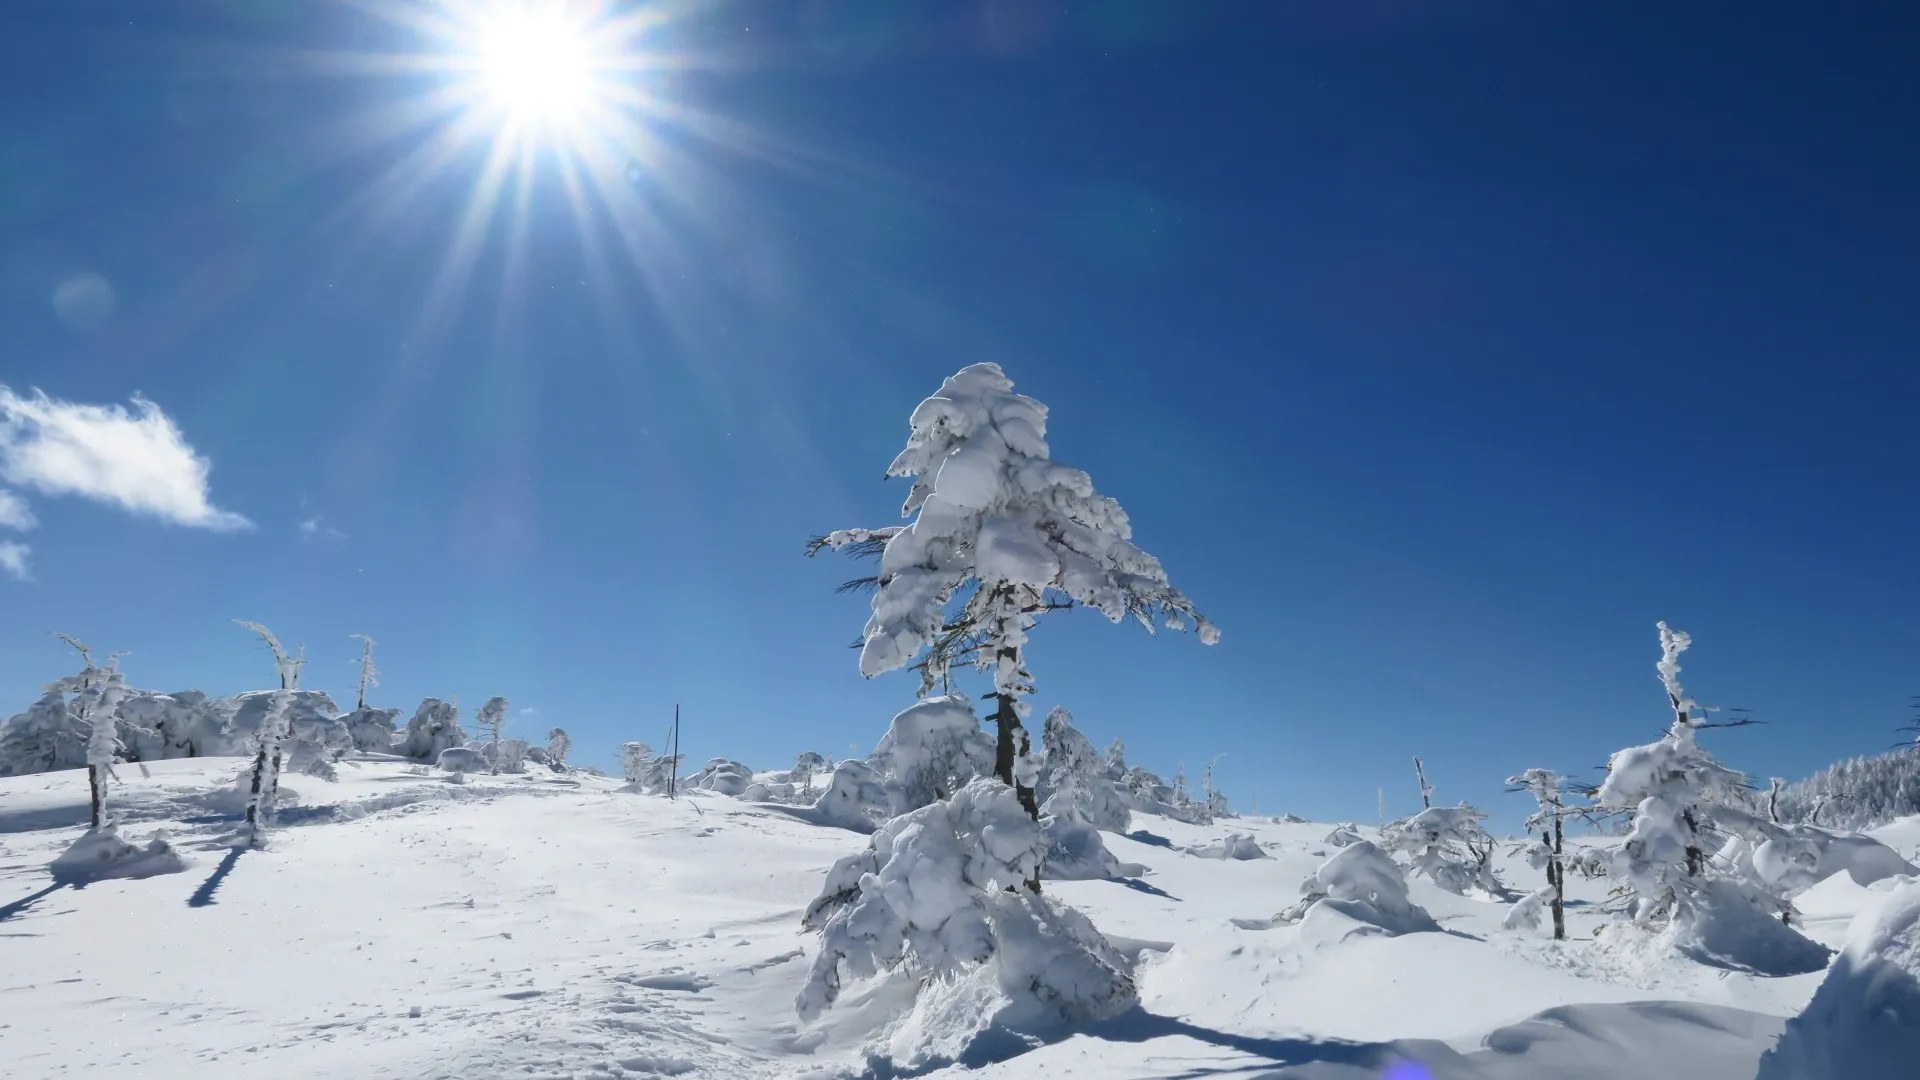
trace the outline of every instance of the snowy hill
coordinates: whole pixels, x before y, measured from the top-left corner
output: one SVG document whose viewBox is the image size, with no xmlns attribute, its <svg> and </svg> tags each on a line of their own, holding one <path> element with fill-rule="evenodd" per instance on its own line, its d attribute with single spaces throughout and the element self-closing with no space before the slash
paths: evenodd
<svg viewBox="0 0 1920 1080">
<path fill-rule="evenodd" d="M 941 1032 L 889 1030 L 900 1012 L 884 984 L 856 984 L 821 1022 L 803 1026 L 793 1008 L 816 937 L 800 930 L 800 915 L 835 860 L 862 847 L 866 836 L 805 821 L 804 814 L 703 792 L 676 801 L 621 792 L 611 779 L 543 773 L 450 781 L 399 762 L 355 762 L 336 783 L 296 777 L 267 850 L 230 849 L 239 759 L 191 759 L 122 767 L 115 803 L 128 836 L 163 826 L 191 862 L 185 873 L 54 889 L 45 866 L 81 832 L 89 802 L 84 769 L 0 780 L 0 1032 L 8 1077 L 190 1077 L 212 1064 L 272 1077 L 755 1077 L 898 1075 L 874 1050 L 910 1041 L 925 1060 Z M 985 1077 L 1177 1077 L 1249 1074 L 1292 1077 L 1751 1079 L 1759 1057 L 1820 984 L 1821 973 L 1769 980 L 1592 940 L 1605 883 L 1572 880 L 1569 943 L 1500 928 L 1509 904 L 1454 896 L 1415 879 L 1412 896 L 1440 922 L 1442 933 L 1317 937 L 1312 923 L 1262 929 L 1327 855 L 1329 825 L 1233 819 L 1204 827 L 1138 814 L 1130 837 L 1107 836 L 1115 856 L 1150 868 L 1136 881 L 1048 882 L 1048 892 L 1083 911 L 1138 963 L 1141 1008 L 1050 1045 L 975 1039 L 960 1052 Z M 1802 903 L 1810 936 L 1835 947 L 1871 892 L 1840 875 L 1819 885 Z M 1203 857 L 1231 832 L 1253 838 L 1260 858 Z M 1888 842 L 1911 854 L 1920 820 L 1886 829 Z M 1508 882 L 1531 889 L 1537 873 L 1501 857 Z"/>
</svg>

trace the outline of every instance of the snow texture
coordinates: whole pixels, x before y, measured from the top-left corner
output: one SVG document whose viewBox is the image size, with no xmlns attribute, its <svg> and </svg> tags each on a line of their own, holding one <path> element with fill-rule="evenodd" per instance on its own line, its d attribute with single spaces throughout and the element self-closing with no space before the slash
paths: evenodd
<svg viewBox="0 0 1920 1080">
<path fill-rule="evenodd" d="M 1920 881 L 1907 877 L 1892 879 L 1878 903 L 1854 917 L 1843 948 L 1805 1010 L 1789 1023 L 1778 1045 L 1763 1057 L 1757 1080 L 1860 1080 L 1913 1075 L 1920 1066 Z"/>
</svg>

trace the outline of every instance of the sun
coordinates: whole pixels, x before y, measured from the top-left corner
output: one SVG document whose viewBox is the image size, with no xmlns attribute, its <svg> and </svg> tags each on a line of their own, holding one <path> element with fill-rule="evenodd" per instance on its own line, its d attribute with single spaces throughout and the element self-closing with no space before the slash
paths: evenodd
<svg viewBox="0 0 1920 1080">
<path fill-rule="evenodd" d="M 594 102 L 595 54 L 590 29 L 569 18 L 566 12 L 555 5 L 498 12 L 478 28 L 479 75 L 492 104 L 515 117 L 564 122 L 577 120 Z"/>
</svg>

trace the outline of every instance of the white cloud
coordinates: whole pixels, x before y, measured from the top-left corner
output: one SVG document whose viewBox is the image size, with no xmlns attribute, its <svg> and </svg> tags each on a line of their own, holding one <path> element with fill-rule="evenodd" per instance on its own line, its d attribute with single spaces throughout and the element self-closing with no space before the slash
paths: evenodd
<svg viewBox="0 0 1920 1080">
<path fill-rule="evenodd" d="M 331 540 L 345 540 L 348 536 L 342 531 L 326 523 L 322 517 L 316 515 L 307 519 L 301 520 L 298 525 L 299 532 L 302 538 L 308 540 L 324 539 Z"/>
<path fill-rule="evenodd" d="M 23 531 L 33 530 L 39 523 L 25 500 L 10 490 L 0 489 L 0 527 Z"/>
<path fill-rule="evenodd" d="M 179 525 L 225 531 L 251 528 L 248 519 L 211 505 L 208 488 L 209 462 L 188 446 L 176 424 L 155 403 L 135 394 L 132 412 L 120 405 L 89 405 L 50 398 L 39 390 L 24 398 L 0 383 L 0 479 L 53 495 L 79 495 Z"/>
<path fill-rule="evenodd" d="M 0 541 L 0 568 L 18 581 L 31 581 L 31 576 L 27 561 L 30 550 L 28 545 L 12 541 Z"/>
</svg>

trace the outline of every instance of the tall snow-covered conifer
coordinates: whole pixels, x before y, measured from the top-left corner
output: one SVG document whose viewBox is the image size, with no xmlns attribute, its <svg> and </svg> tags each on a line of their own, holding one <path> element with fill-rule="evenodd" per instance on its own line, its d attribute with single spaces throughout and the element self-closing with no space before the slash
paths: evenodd
<svg viewBox="0 0 1920 1080">
<path fill-rule="evenodd" d="M 300 646 L 299 655 L 289 655 L 271 630 L 259 623 L 236 619 L 235 623 L 259 636 L 272 652 L 281 690 L 299 689 L 300 669 L 305 666 L 304 647 Z"/>
<path fill-rule="evenodd" d="M 995 771 L 1001 781 L 1015 787 L 1030 814 L 1038 815 L 1030 784 L 1016 783 L 1021 724 L 1034 686 L 1024 661 L 1024 644 L 1041 613 L 1078 605 L 1093 607 L 1116 623 L 1131 615 L 1152 631 L 1157 624 L 1184 630 L 1190 621 L 1206 644 L 1217 642 L 1219 633 L 1170 582 L 1159 561 L 1131 543 L 1132 523 L 1117 502 L 1096 492 L 1089 474 L 1053 461 L 1046 436 L 1047 407 L 1012 390 L 1012 383 L 996 364 L 982 362 L 953 375 L 912 413 L 909 441 L 887 473 L 913 480 L 902 513 L 911 523 L 891 529 L 838 531 L 818 540 L 808 550 L 878 550 L 880 561 L 870 619 L 863 635 L 860 668 L 870 678 L 919 661 L 923 695 L 946 682 L 953 663 L 969 661 L 993 674 L 997 733 Z"/>
</svg>

